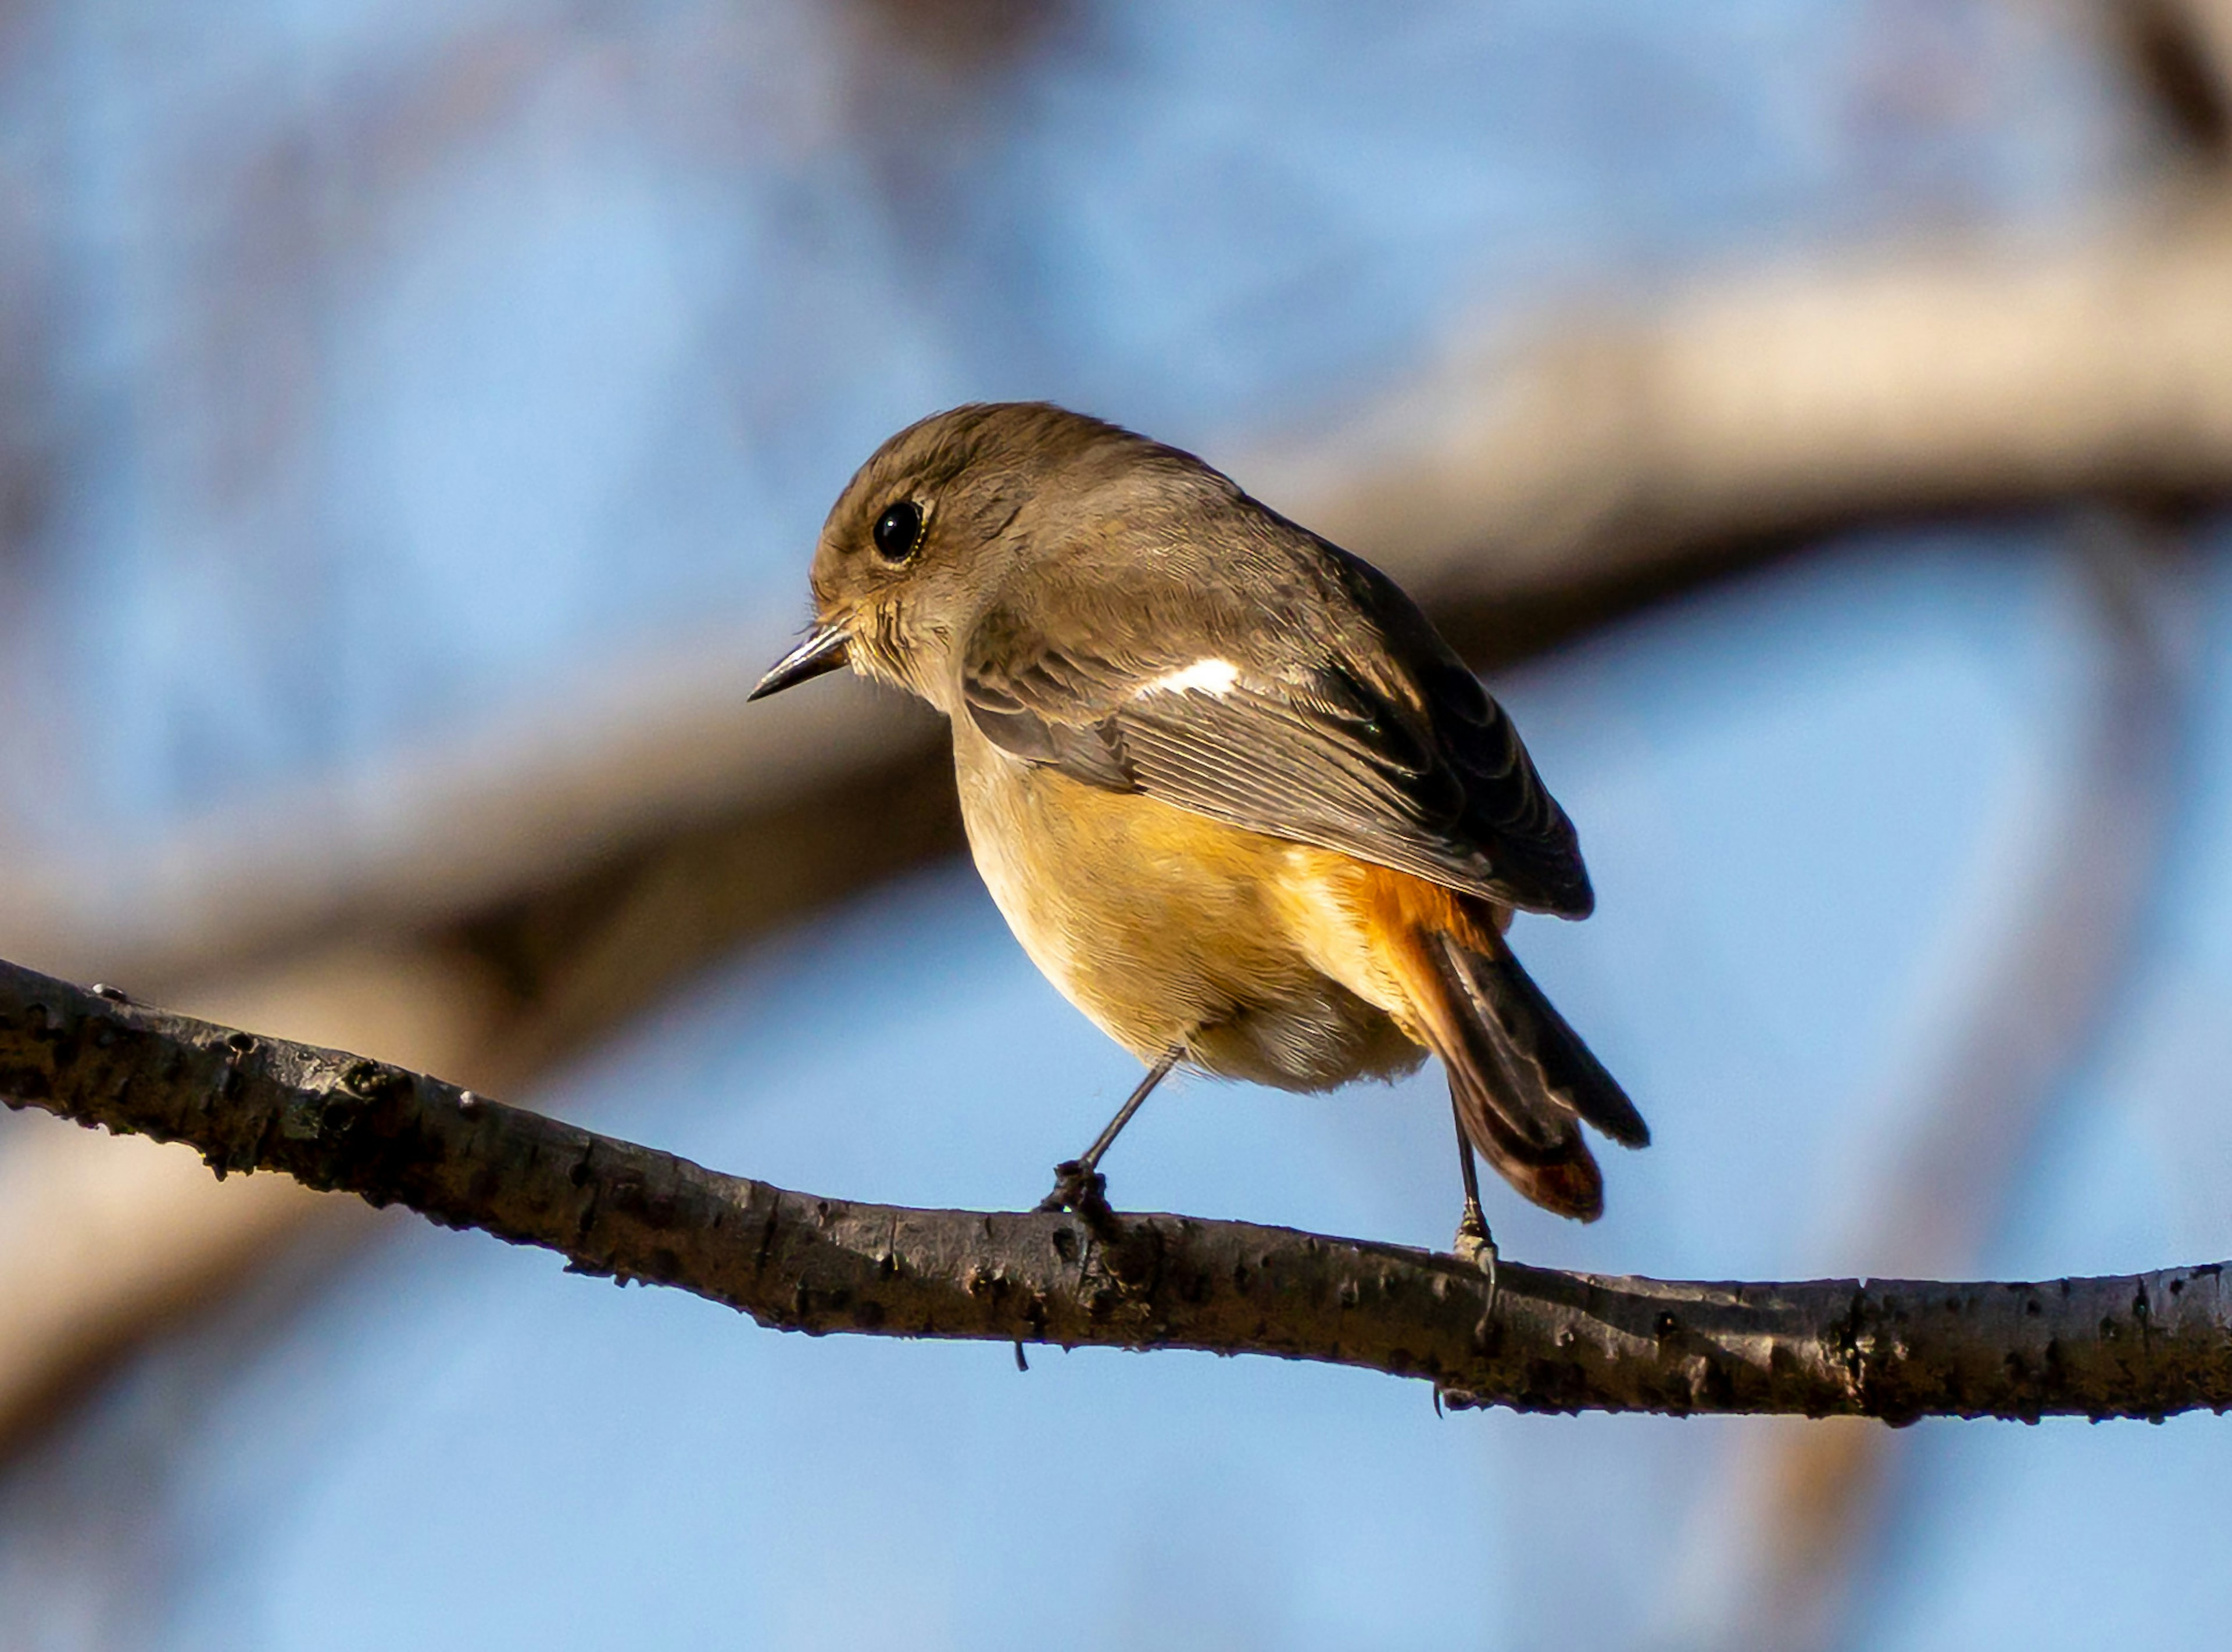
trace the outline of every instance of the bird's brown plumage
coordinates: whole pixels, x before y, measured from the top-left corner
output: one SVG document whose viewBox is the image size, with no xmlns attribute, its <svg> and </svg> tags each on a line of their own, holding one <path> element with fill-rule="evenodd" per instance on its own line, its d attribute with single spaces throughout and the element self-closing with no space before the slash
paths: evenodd
<svg viewBox="0 0 2232 1652">
<path fill-rule="evenodd" d="M 1601 1182 L 1578 1122 L 1636 1145 L 1648 1136 L 1631 1104 L 1519 968 L 1502 936 L 1512 908 L 1584 916 L 1593 902 L 1573 827 L 1539 777 L 1510 720 L 1405 594 L 1376 569 L 1268 509 L 1196 458 L 1100 422 L 1036 404 L 957 408 L 901 431 L 869 459 L 829 514 L 813 577 L 824 651 L 840 645 L 853 667 L 921 694 L 951 718 L 963 811 L 975 857 L 997 903 L 1032 958 L 1091 1018 L 1146 1060 L 1176 1047 L 1197 1068 L 1303 1090 L 1405 1071 L 1430 1049 L 1444 1061 L 1466 1134 L 1515 1188 L 1548 1208 L 1586 1219 L 1601 1209 Z"/>
</svg>

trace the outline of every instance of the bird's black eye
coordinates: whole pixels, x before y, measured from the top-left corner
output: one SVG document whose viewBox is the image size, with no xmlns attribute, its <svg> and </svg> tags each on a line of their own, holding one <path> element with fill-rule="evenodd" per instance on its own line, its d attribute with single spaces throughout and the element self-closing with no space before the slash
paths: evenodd
<svg viewBox="0 0 2232 1652">
<path fill-rule="evenodd" d="M 913 554 L 922 537 L 925 519 L 919 507 L 909 500 L 891 505 L 875 522 L 871 538 L 879 554 L 889 562 L 902 563 Z"/>
</svg>

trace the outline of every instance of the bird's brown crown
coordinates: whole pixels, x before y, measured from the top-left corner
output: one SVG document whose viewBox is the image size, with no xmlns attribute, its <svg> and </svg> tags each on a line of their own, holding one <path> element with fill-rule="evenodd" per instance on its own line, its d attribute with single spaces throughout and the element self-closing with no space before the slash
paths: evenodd
<svg viewBox="0 0 2232 1652">
<path fill-rule="evenodd" d="M 1092 520 L 1105 491 L 1154 478 L 1161 487 L 1234 493 L 1230 484 L 1197 459 L 1103 421 L 1042 403 L 970 404 L 925 418 L 887 439 L 856 473 L 831 509 L 821 533 L 810 577 L 819 620 L 844 626 L 855 667 L 939 702 L 939 681 L 957 638 L 964 636 L 1015 562 L 1069 523 Z"/>
</svg>

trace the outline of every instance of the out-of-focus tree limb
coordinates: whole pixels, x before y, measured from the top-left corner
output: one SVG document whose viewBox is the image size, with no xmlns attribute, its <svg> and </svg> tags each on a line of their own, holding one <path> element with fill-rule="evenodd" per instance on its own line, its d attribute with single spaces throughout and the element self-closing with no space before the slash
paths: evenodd
<svg viewBox="0 0 2232 1652">
<path fill-rule="evenodd" d="M 2148 1416 L 2232 1403 L 2232 1299 L 2221 1264 L 2125 1278 L 2026 1284 L 1704 1284 L 1585 1276 L 1507 1264 L 1494 1302 L 1476 1266 L 1450 1256 L 1246 1224 L 1169 1216 L 912 1210 L 794 1194 L 495 1103 L 398 1067 L 119 1003 L 14 966 L 0 966 L 0 1097 L 93 1124 L 191 1142 L 220 1173 L 263 1168 L 561 1254 L 578 1270 L 684 1287 L 785 1329 L 1274 1354 L 1426 1378 L 1456 1403 L 1528 1409 L 1859 1415 L 1903 1422 L 1924 1415 Z"/>
<path fill-rule="evenodd" d="M 1250 454 L 1212 453 L 1271 503 L 1377 560 L 1418 593 L 1479 664 L 1509 661 L 1585 624 L 1839 526 L 1937 511 L 2034 505 L 2081 497 L 2184 501 L 2232 492 L 2232 220 L 2213 207 L 2164 203 L 2089 239 L 2064 245 L 1911 251 L 1874 262 L 1723 279 L 1650 310 L 1541 318 L 1502 350 L 1462 348 L 1408 389 L 1305 438 Z M 816 794 L 918 771 L 938 736 L 915 709 L 845 683 L 745 709 L 762 650 L 705 649 L 652 683 L 340 784 L 209 823 L 153 856 L 17 857 L 0 897 L 0 946 L 62 974 L 123 977 L 152 988 L 350 926 L 418 930 L 503 913 L 686 831 L 812 805 Z"/>
<path fill-rule="evenodd" d="M 2128 68 L 2138 104 L 2149 111 L 2191 163 L 2220 172 L 2232 157 L 2232 0 L 2109 0 L 2100 7 L 2100 18 Z"/>
<path fill-rule="evenodd" d="M 744 709 L 763 649 L 704 645 L 668 665 L 623 672 L 572 696 L 329 782 L 211 814 L 151 849 L 107 845 L 60 857 L 19 852 L 0 886 L 0 935 L 14 952 L 62 973 L 127 978 L 152 989 L 329 940 L 336 932 L 425 933 L 464 922 L 564 928 L 562 915 L 521 910 L 521 903 L 586 879 L 609 887 L 645 850 L 740 822 L 766 824 L 765 838 L 782 838 L 801 800 L 832 787 L 899 782 L 936 748 L 936 722 L 911 702 L 842 678 L 806 696 Z M 509 959 L 526 943 L 497 941 Z"/>
<path fill-rule="evenodd" d="M 2206 194 L 2166 196 L 2113 229 L 2058 245 L 1940 247 L 1725 278 L 1642 312 L 1517 330 L 1515 347 L 1468 357 L 1314 441 L 1243 466 L 1240 478 L 1290 514 L 1381 562 L 1444 612 L 1547 602 L 1690 576 L 1816 531 L 1891 516 L 2044 504 L 2092 496 L 2177 501 L 2222 496 L 2232 483 L 2232 216 Z"/>
</svg>

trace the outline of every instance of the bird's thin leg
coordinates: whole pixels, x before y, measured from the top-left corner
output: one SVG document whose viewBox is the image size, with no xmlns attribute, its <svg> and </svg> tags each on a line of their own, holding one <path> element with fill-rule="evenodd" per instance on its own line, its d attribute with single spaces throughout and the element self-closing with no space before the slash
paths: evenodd
<svg viewBox="0 0 2232 1652">
<path fill-rule="evenodd" d="M 1464 1202 L 1453 1247 L 1458 1255 L 1471 1255 L 1483 1269 L 1488 1279 L 1488 1299 L 1483 1323 L 1493 1314 L 1496 1295 L 1499 1253 L 1487 1223 L 1480 1201 L 1475 1151 L 1452 1093 L 1452 1110 L 1456 1123 Z"/>
<path fill-rule="evenodd" d="M 1174 1046 L 1159 1057 L 1084 1155 L 1076 1162 L 1081 1171 L 1094 1172 L 1100 1161 L 1149 1096 L 1172 1071 L 1183 1054 L 1182 1046 Z"/>
<path fill-rule="evenodd" d="M 1076 1207 L 1082 1199 L 1099 1196 L 1106 1186 L 1097 1173 L 1098 1163 L 1155 1088 L 1170 1074 L 1184 1054 L 1183 1046 L 1173 1046 L 1157 1059 L 1112 1119 L 1080 1158 L 1056 1166 L 1054 1188 L 1038 1207 L 1041 1210 L 1054 1211 Z"/>
</svg>

